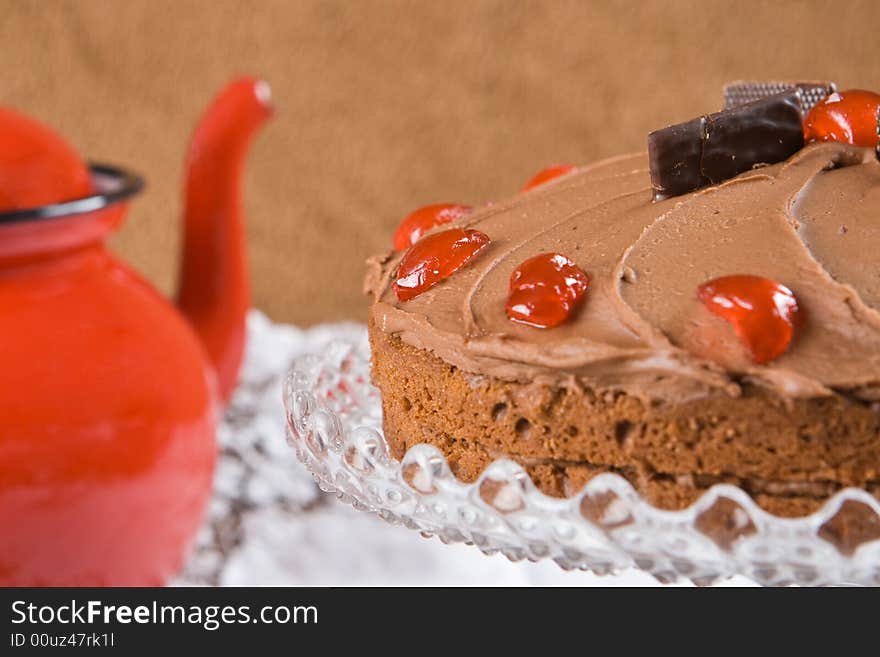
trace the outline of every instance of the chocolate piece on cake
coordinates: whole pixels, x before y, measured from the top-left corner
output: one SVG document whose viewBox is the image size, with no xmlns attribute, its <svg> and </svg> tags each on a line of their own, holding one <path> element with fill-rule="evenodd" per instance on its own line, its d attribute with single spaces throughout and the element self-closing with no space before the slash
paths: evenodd
<svg viewBox="0 0 880 657">
<path fill-rule="evenodd" d="M 804 146 L 802 96 L 798 88 L 651 132 L 648 137 L 648 153 L 654 201 L 696 190 L 709 183 L 716 184 L 757 166 L 783 161 Z"/>
<path fill-rule="evenodd" d="M 702 173 L 711 183 L 716 184 L 733 177 L 758 165 L 775 163 L 786 159 L 802 148 L 804 144 L 803 121 L 800 90 L 792 90 L 711 114 L 706 119 L 706 129 L 703 137 L 700 164 Z"/>
<path fill-rule="evenodd" d="M 706 117 L 699 117 L 690 121 L 652 132 L 648 136 L 649 167 L 651 175 L 654 198 L 658 200 L 686 193 L 710 183 L 703 173 L 701 165 L 703 136 L 705 132 Z"/>
</svg>

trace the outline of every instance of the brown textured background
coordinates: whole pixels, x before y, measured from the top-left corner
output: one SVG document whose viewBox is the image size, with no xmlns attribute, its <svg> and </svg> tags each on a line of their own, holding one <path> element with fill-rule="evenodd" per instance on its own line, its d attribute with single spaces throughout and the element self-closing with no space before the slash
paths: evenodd
<svg viewBox="0 0 880 657">
<path fill-rule="evenodd" d="M 255 304 L 276 319 L 307 323 L 365 316 L 366 300 L 360 294 L 363 258 L 388 246 L 395 223 L 414 206 L 447 200 L 476 203 L 510 194 L 540 166 L 559 161 L 580 162 L 642 148 L 647 131 L 718 106 L 722 82 L 734 78 L 830 77 L 845 85 L 880 89 L 879 1 L 680 1 L 604 2 L 461 0 L 441 2 L 292 0 L 284 2 L 81 0 L 77 2 L 0 0 L 0 100 L 55 125 L 88 157 L 128 164 L 149 177 L 149 192 L 136 201 L 113 246 L 165 291 L 172 290 L 177 270 L 179 187 L 183 154 L 190 130 L 210 96 L 232 76 L 247 71 L 270 81 L 280 112 L 256 143 L 248 166 L 247 197 Z"/>
</svg>

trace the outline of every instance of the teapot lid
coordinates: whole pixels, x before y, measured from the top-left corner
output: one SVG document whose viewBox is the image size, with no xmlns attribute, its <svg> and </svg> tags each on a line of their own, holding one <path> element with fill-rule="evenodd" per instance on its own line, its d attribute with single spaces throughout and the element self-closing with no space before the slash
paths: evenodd
<svg viewBox="0 0 880 657">
<path fill-rule="evenodd" d="M 53 130 L 33 119 L 8 108 L 0 107 L 0 223 L 49 218 L 94 211 L 129 197 L 141 190 L 144 183 L 139 176 L 115 167 L 95 164 L 88 165 L 68 143 Z"/>
<path fill-rule="evenodd" d="M 113 205 L 129 198 L 140 192 L 144 186 L 144 178 L 133 172 L 110 164 L 90 163 L 87 168 L 95 191 L 90 195 L 66 201 L 10 211 L 0 211 L 0 225 L 35 219 L 48 219 L 92 212 Z"/>
</svg>

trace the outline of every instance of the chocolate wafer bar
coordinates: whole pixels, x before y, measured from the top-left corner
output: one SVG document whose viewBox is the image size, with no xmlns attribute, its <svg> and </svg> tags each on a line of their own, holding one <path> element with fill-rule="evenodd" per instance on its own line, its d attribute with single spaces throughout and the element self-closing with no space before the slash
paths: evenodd
<svg viewBox="0 0 880 657">
<path fill-rule="evenodd" d="M 836 83 L 828 81 L 736 81 L 725 85 L 723 92 L 725 109 L 729 109 L 784 92 L 799 89 L 801 93 L 803 110 L 805 114 L 824 98 L 837 91 Z"/>
</svg>

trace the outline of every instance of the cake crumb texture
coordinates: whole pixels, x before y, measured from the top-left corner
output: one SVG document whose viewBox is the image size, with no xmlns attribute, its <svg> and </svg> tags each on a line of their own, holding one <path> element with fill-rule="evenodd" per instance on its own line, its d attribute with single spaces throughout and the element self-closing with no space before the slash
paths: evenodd
<svg viewBox="0 0 880 657">
<path fill-rule="evenodd" d="M 411 446 L 421 443 L 433 444 L 445 454 L 456 477 L 468 482 L 476 480 L 487 465 L 497 458 L 509 457 L 523 465 L 539 489 L 556 497 L 574 496 L 594 475 L 609 471 L 625 477 L 651 504 L 664 509 L 684 509 L 714 484 L 729 483 L 746 490 L 763 509 L 780 516 L 801 516 L 814 512 L 829 496 L 850 485 L 880 495 L 880 414 L 874 405 L 838 396 L 784 401 L 760 388 L 745 386 L 741 398 L 720 394 L 678 404 L 647 402 L 619 391 L 510 381 L 467 373 L 426 351 L 405 344 L 400 338 L 371 326 L 372 377 L 382 393 L 385 435 L 394 456 L 400 459 Z"/>
</svg>

